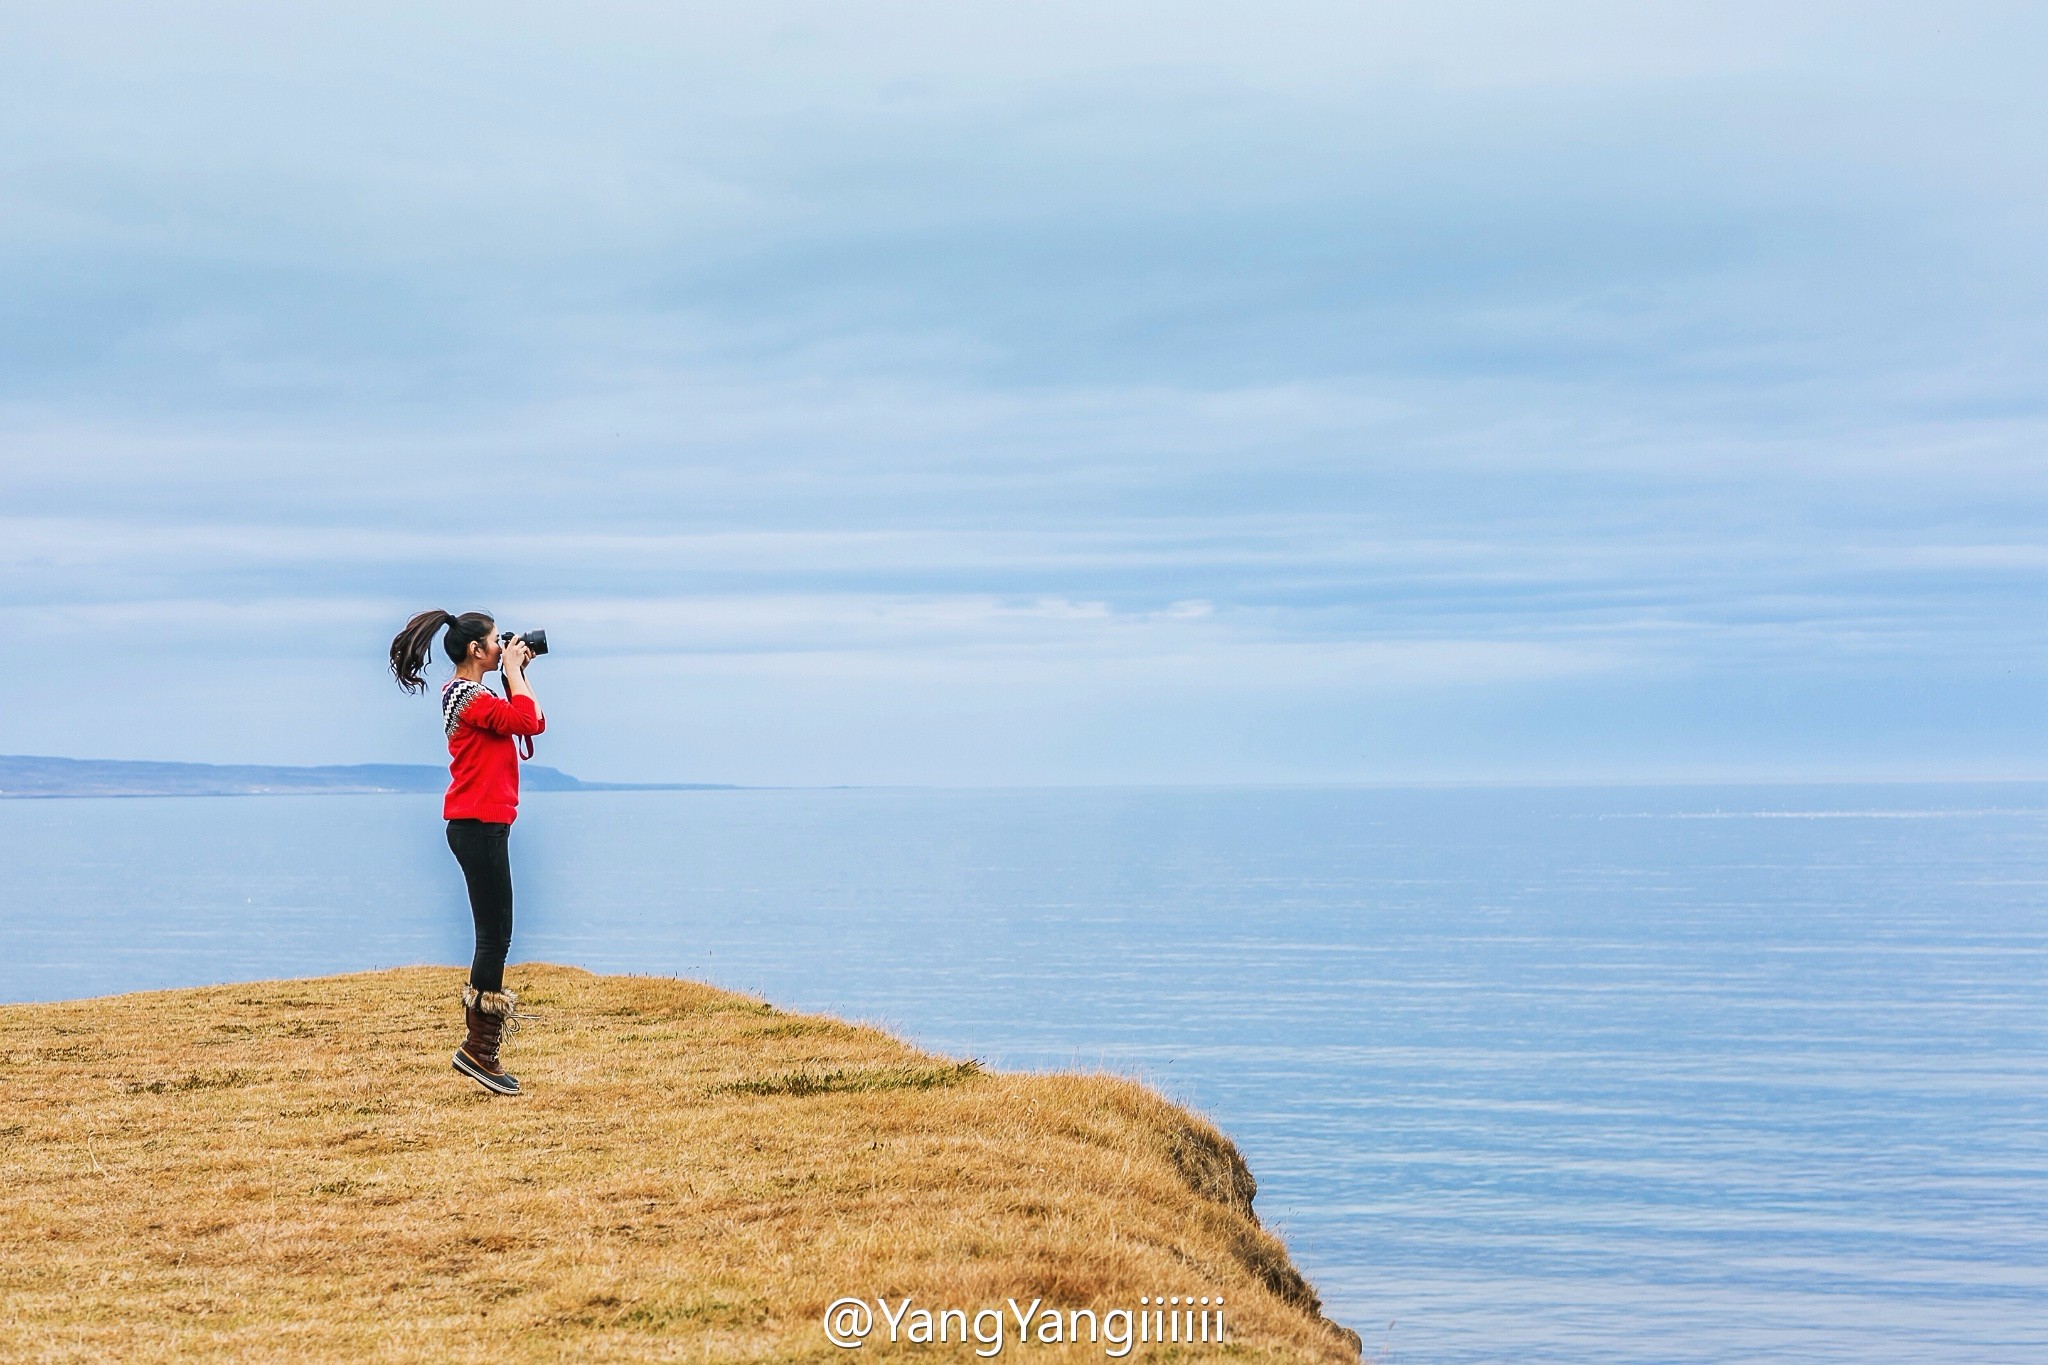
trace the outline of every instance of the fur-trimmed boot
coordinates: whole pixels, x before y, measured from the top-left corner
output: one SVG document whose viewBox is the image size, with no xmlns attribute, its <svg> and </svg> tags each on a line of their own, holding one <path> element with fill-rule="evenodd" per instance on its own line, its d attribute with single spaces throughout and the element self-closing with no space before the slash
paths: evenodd
<svg viewBox="0 0 2048 1365">
<path fill-rule="evenodd" d="M 517 998 L 512 991 L 480 992 L 467 985 L 462 993 L 468 1033 L 464 1042 L 453 1056 L 453 1068 L 470 1077 L 495 1094 L 516 1095 L 522 1093 L 519 1080 L 501 1068 L 499 1054 L 501 1038 L 509 1021 L 515 1018 Z"/>
</svg>

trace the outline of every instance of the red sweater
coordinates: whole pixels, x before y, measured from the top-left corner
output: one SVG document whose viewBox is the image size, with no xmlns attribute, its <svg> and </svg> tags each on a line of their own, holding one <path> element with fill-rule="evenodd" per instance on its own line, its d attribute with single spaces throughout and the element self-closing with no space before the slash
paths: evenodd
<svg viewBox="0 0 2048 1365">
<path fill-rule="evenodd" d="M 509 824 L 516 819 L 519 782 L 519 755 L 514 736 L 532 736 L 544 732 L 546 722 L 530 696 L 520 695 L 505 701 L 487 690 L 478 691 L 460 711 L 457 727 L 449 737 L 451 782 L 442 807 L 444 819 L 468 819 Z"/>
</svg>

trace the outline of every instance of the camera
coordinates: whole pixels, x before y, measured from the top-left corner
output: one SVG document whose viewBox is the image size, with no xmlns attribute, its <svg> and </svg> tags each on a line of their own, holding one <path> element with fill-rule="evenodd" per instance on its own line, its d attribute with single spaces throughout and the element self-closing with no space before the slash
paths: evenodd
<svg viewBox="0 0 2048 1365">
<path fill-rule="evenodd" d="M 545 630 L 532 630 L 516 636 L 513 632 L 504 632 L 498 637 L 501 647 L 510 643 L 516 638 L 525 643 L 533 655 L 537 657 L 548 653 L 547 637 Z"/>
</svg>

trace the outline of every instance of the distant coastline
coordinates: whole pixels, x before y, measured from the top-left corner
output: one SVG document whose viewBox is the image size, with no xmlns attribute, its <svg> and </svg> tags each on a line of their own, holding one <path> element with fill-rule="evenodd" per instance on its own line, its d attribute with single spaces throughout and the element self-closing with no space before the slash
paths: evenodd
<svg viewBox="0 0 2048 1365">
<path fill-rule="evenodd" d="M 440 765 L 370 764 L 309 766 L 239 765 L 82 759 L 0 754 L 0 798 L 24 798 L 439 793 L 447 787 L 448 771 Z M 735 784 L 701 783 L 627 783 L 587 782 L 545 765 L 527 764 L 521 769 L 524 790 L 549 792 L 738 790 Z"/>
</svg>

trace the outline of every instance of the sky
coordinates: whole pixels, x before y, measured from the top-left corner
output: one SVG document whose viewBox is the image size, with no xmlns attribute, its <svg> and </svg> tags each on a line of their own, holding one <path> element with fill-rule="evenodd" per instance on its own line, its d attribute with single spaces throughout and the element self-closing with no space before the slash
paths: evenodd
<svg viewBox="0 0 2048 1365">
<path fill-rule="evenodd" d="M 2048 775 L 2048 258 L 2048 10 L 2029 4 L 1152 3 L 307 3 L 0 7 L 0 753 L 267 763 L 444 762 L 435 707 L 390 680 L 387 642 L 413 611 L 482 609 L 551 638 L 531 677 L 551 723 L 539 759 L 592 780 L 949 785 L 2006 777 Z"/>
</svg>

